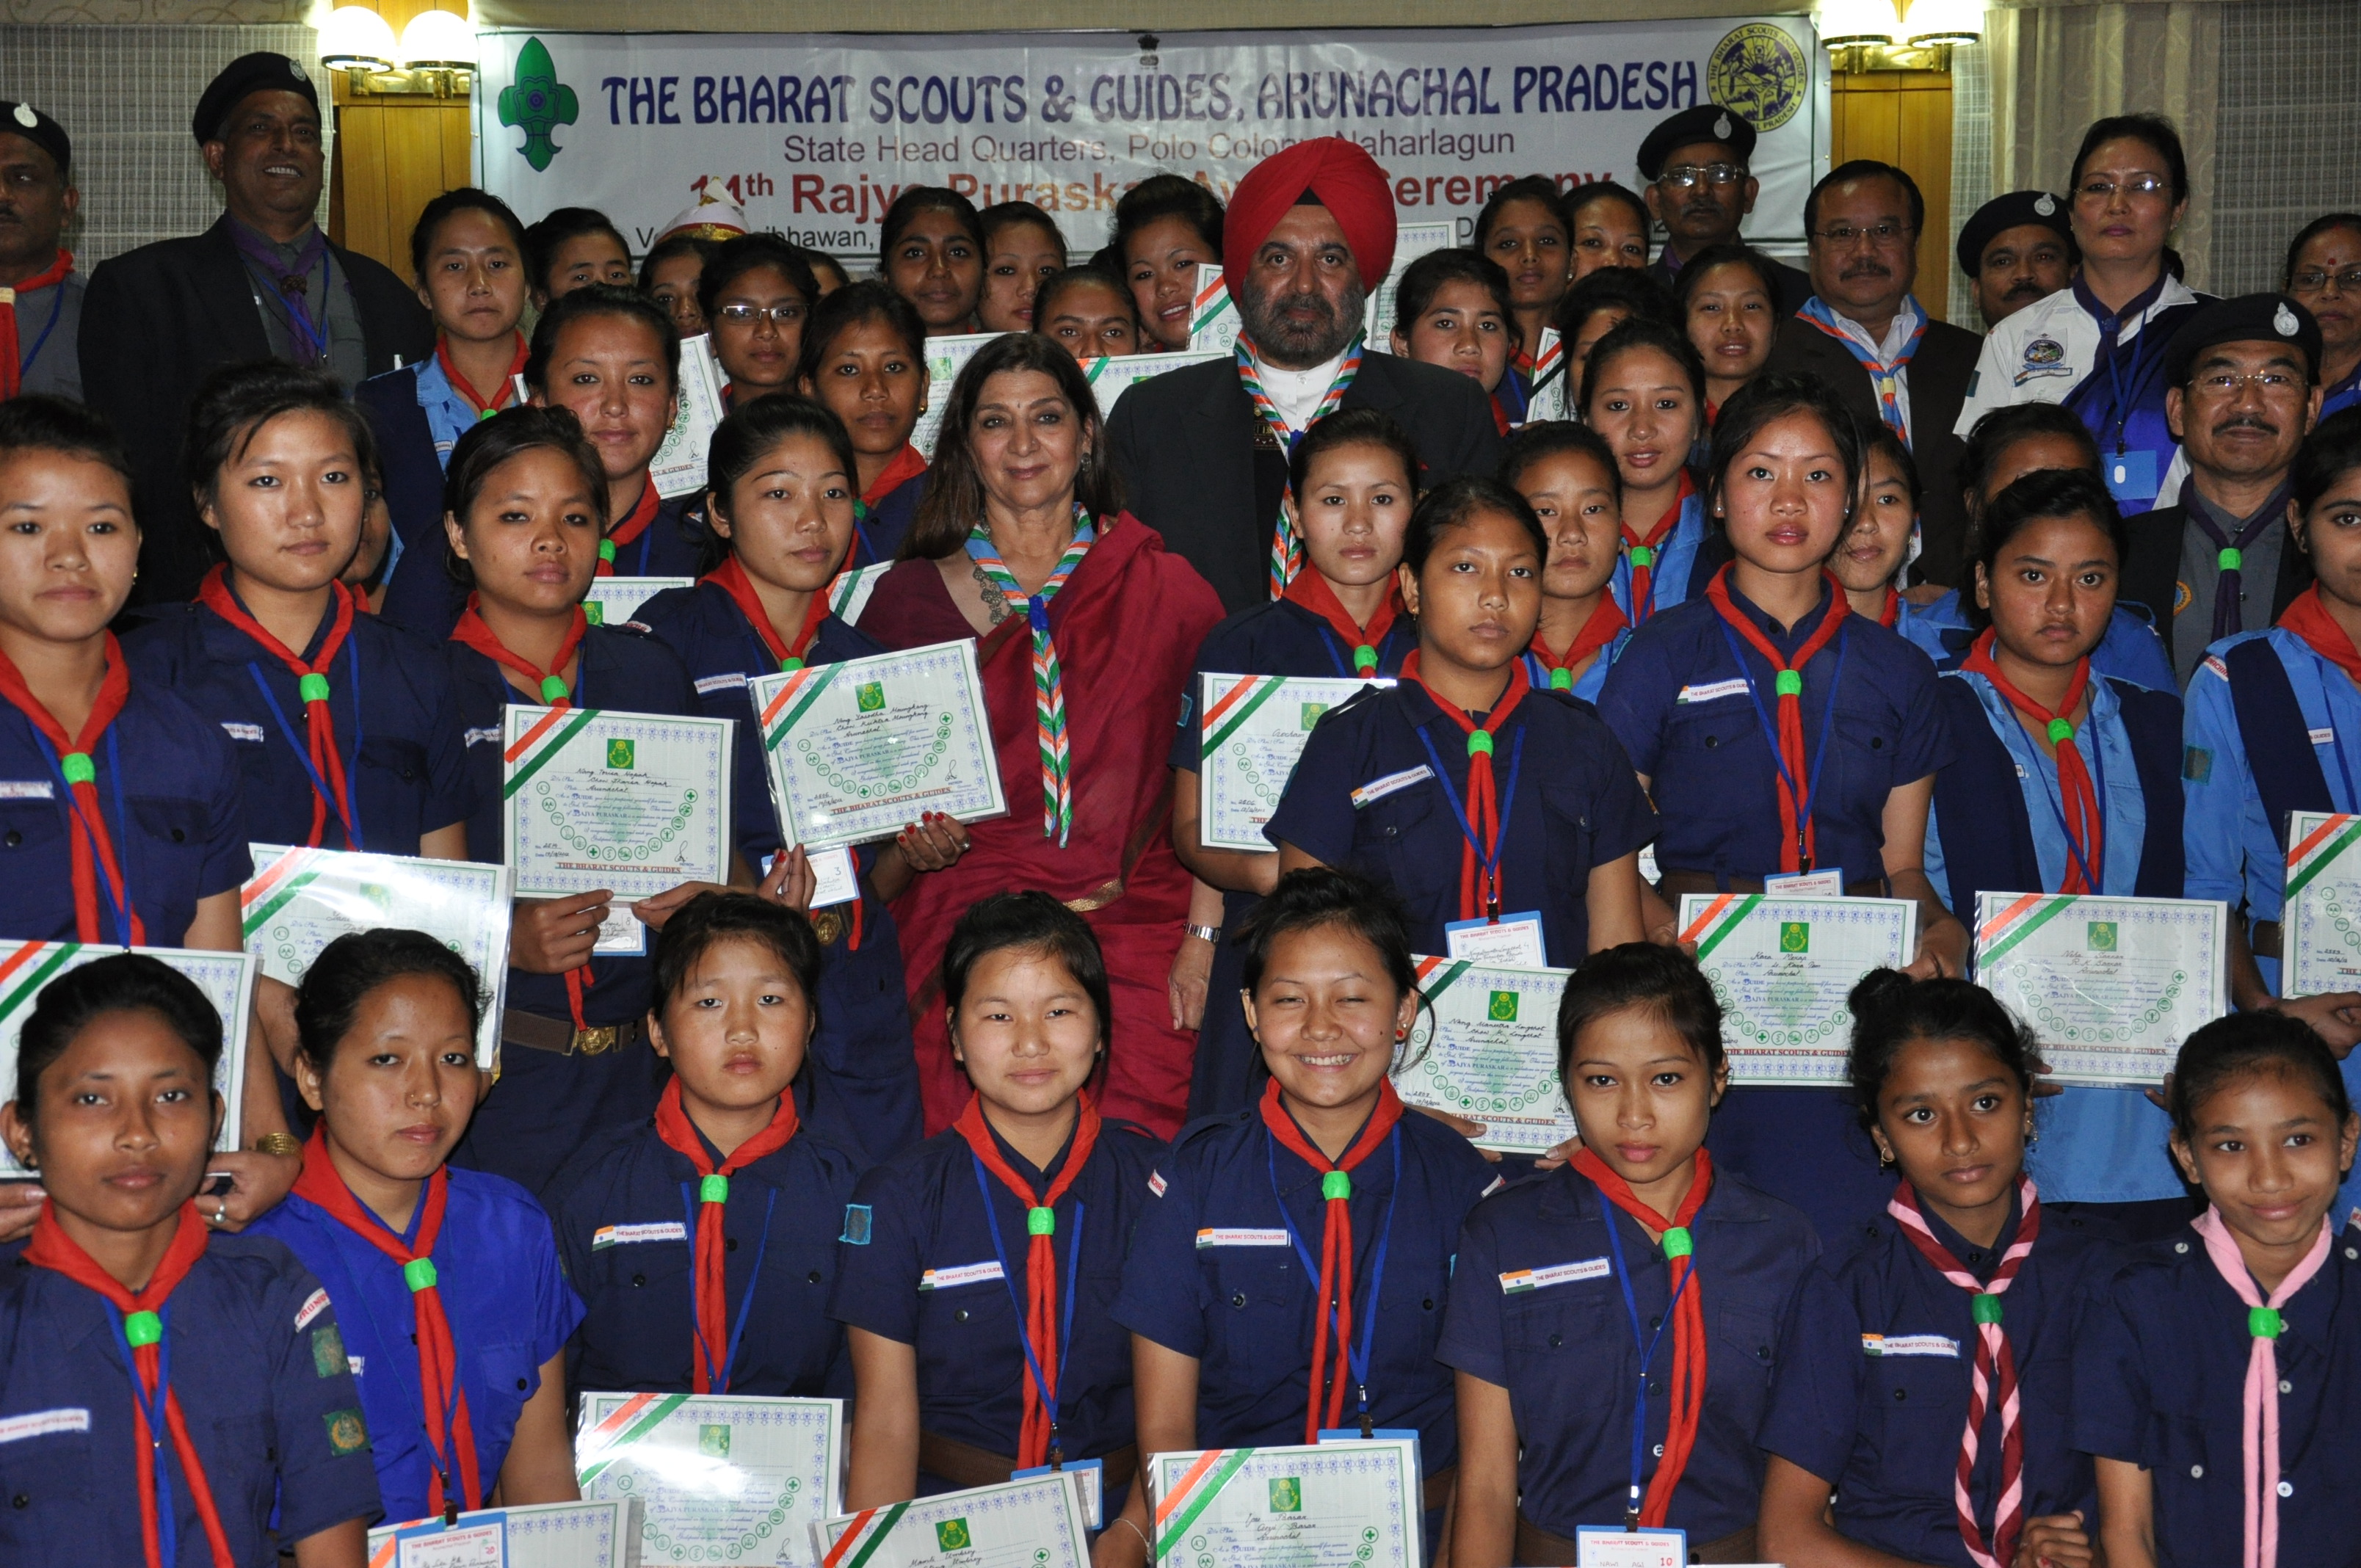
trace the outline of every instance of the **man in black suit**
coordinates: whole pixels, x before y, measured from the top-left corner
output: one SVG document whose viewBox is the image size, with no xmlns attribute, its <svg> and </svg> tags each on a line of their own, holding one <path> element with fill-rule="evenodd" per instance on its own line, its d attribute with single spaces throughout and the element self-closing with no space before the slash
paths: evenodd
<svg viewBox="0 0 2361 1568">
<path fill-rule="evenodd" d="M 1949 587 L 1964 586 L 1967 522 L 1956 476 L 1961 441 L 1953 432 L 1982 344 L 1979 335 L 1931 319 L 1912 293 L 1926 204 L 1907 172 L 1879 161 L 1858 160 L 1838 167 L 1814 187 L 1805 205 L 1813 297 L 1782 325 L 1765 370 L 1811 375 L 1834 389 L 1867 431 L 1883 422 L 1911 451 L 1921 481 L 1919 579 Z"/>
<path fill-rule="evenodd" d="M 1685 261 L 1715 245 L 1742 241 L 1742 222 L 1753 208 L 1760 188 L 1749 167 L 1758 133 L 1742 114 L 1708 102 L 1677 112 L 1654 126 L 1641 144 L 1635 161 L 1646 183 L 1643 198 L 1651 215 L 1666 229 L 1665 244 L 1646 269 L 1670 291 Z M 1811 292 L 1810 280 L 1802 270 L 1773 259 L 1783 315 L 1799 310 Z"/>
<path fill-rule="evenodd" d="M 143 532 L 138 602 L 172 602 L 192 598 L 208 564 L 208 554 L 180 461 L 183 431 L 195 393 L 211 371 L 226 365 L 274 358 L 330 370 L 347 385 L 434 352 L 434 329 L 412 290 L 383 266 L 329 243 L 313 222 L 325 170 L 317 94 L 302 66 L 285 56 L 262 51 L 233 60 L 208 86 L 192 118 L 192 132 L 225 195 L 225 214 L 201 236 L 156 242 L 104 263 L 90 277 L 79 347 L 85 398 L 112 420 L 134 463 L 136 511 Z"/>
<path fill-rule="evenodd" d="M 1174 370 L 1130 388 L 1117 403 L 1107 431 L 1129 508 L 1206 578 L 1232 613 L 1271 598 L 1275 534 L 1292 444 L 1328 406 L 1380 408 L 1402 425 L 1421 455 L 1422 489 L 1466 473 L 1491 474 L 1502 453 L 1489 399 L 1467 376 L 1364 347 L 1361 342 L 1366 298 L 1388 272 L 1395 237 L 1394 203 L 1383 173 L 1361 147 L 1326 137 L 1290 147 L 1257 166 L 1237 186 L 1224 221 L 1224 269 L 1244 329 L 1234 358 Z"/>
</svg>

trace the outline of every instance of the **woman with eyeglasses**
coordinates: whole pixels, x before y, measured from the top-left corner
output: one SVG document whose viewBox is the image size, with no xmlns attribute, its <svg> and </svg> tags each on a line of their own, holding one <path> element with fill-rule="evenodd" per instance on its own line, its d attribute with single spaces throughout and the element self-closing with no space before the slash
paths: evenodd
<svg viewBox="0 0 2361 1568">
<path fill-rule="evenodd" d="M 2319 323 L 2323 340 L 2320 376 L 2323 392 L 2320 419 L 2361 402 L 2361 213 L 2333 213 L 2312 221 L 2290 243 L 2283 276 L 2282 290 L 2305 306 Z"/>
<path fill-rule="evenodd" d="M 2101 118 L 2088 128 L 2071 169 L 2070 223 L 2081 256 L 2081 269 L 2069 286 L 2005 318 L 1988 335 L 1955 431 L 1963 437 L 1993 408 L 2037 400 L 2061 404 L 2076 411 L 2100 447 L 2103 478 L 2125 515 L 2174 503 L 2187 466 L 2165 414 L 2167 343 L 2204 298 L 2185 288 L 2168 264 L 2168 240 L 2188 209 L 2187 158 L 2171 123 L 2150 114 Z"/>
<path fill-rule="evenodd" d="M 769 393 L 792 390 L 807 316 L 819 293 L 817 280 L 796 248 L 773 236 L 759 233 L 726 242 L 704 269 L 697 288 L 701 311 L 708 325 L 715 356 L 729 378 L 728 399 L 734 408 Z"/>
</svg>

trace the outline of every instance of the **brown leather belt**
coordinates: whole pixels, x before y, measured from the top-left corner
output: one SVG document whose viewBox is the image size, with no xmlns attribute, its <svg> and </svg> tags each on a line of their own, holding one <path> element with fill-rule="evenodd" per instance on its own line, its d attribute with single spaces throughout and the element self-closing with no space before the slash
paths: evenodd
<svg viewBox="0 0 2361 1568">
<path fill-rule="evenodd" d="M 501 1043 L 554 1054 L 591 1056 L 628 1047 L 639 1042 L 644 1032 L 644 1019 L 639 1016 L 620 1025 L 577 1029 L 570 1020 L 553 1018 L 509 1008 L 501 1014 Z"/>
<path fill-rule="evenodd" d="M 2250 924 L 2248 929 L 2248 942 L 2251 953 L 2257 958 L 2281 959 L 2283 953 L 2283 928 L 2280 921 L 2257 921 Z"/>
<path fill-rule="evenodd" d="M 917 1457 L 919 1468 L 965 1489 L 1005 1484 L 1017 1467 L 1016 1459 L 935 1433 L 921 1431 Z M 1098 1457 L 1103 1464 L 1102 1487 L 1106 1494 L 1131 1484 L 1137 1472 L 1138 1451 L 1135 1443 Z"/>
<path fill-rule="evenodd" d="M 1537 1527 L 1520 1512 L 1515 1535 L 1515 1560 L 1520 1564 L 1571 1564 L 1578 1560 L 1576 1542 Z M 1716 1541 L 1689 1548 L 1688 1562 L 1700 1564 L 1747 1563 L 1757 1560 L 1756 1527 L 1749 1526 Z"/>
<path fill-rule="evenodd" d="M 1670 902 L 1684 894 L 1725 892 L 1746 894 L 1761 894 L 1766 891 L 1763 878 L 1722 877 L 1712 872 L 1671 870 L 1662 872 L 1657 891 Z M 1882 898 L 1889 896 L 1886 880 L 1882 876 L 1847 883 L 1844 887 L 1845 897 Z"/>
</svg>

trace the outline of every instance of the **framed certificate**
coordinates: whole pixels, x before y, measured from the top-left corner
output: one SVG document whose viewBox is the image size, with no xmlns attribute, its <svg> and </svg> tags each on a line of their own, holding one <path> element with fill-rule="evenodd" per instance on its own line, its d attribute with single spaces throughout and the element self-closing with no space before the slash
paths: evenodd
<svg viewBox="0 0 2361 1568">
<path fill-rule="evenodd" d="M 2050 1076 L 2064 1081 L 2097 1084 L 2155 1084 L 2171 1069 L 2183 1038 L 2226 1011 L 2225 905 L 2220 902 L 2040 894 L 1979 894 L 1975 914 L 1975 979 L 2036 1030 Z"/>
<path fill-rule="evenodd" d="M 441 1519 L 380 1525 L 368 1531 L 367 1548 L 369 1568 L 635 1568 L 639 1563 L 640 1504 L 634 1499 L 522 1506 L 462 1513 L 447 1527 Z"/>
<path fill-rule="evenodd" d="M 681 341 L 676 417 L 651 463 L 651 478 L 660 496 L 669 499 L 699 491 L 706 487 L 708 457 L 712 433 L 729 411 L 722 394 L 726 380 L 712 352 L 709 335 L 700 334 Z"/>
<path fill-rule="evenodd" d="M 256 873 L 239 894 L 247 948 L 263 975 L 296 986 L 327 943 L 348 932 L 383 928 L 415 929 L 432 935 L 474 966 L 486 991 L 477 1053 L 478 1066 L 491 1071 L 499 1067 L 500 1020 L 504 1003 L 514 877 L 509 867 L 472 862 L 250 844 Z"/>
<path fill-rule="evenodd" d="M 1006 809 L 972 642 L 963 640 L 752 679 L 746 684 L 760 721 L 767 777 L 785 842 L 817 850 L 887 838 L 928 810 L 967 821 L 1002 815 Z"/>
<path fill-rule="evenodd" d="M 224 1120 L 214 1147 L 218 1151 L 235 1151 L 242 1146 L 242 1098 L 255 960 L 249 953 L 174 948 L 137 948 L 193 980 L 220 1014 L 224 1027 L 224 1049 L 214 1073 L 213 1087 L 224 1099 Z M 16 1058 L 18 1036 L 46 985 L 60 974 L 93 960 L 126 951 L 118 946 L 51 942 L 0 942 L 0 1098 L 13 1098 L 16 1091 Z M 37 1174 L 20 1165 L 0 1144 L 0 1179 L 27 1179 Z"/>
<path fill-rule="evenodd" d="M 1203 717 L 1198 779 L 1201 841 L 1208 848 L 1268 853 L 1277 849 L 1263 834 L 1319 718 L 1372 685 L 1392 685 L 1393 681 L 1204 673 L 1200 678 L 1199 700 Z"/>
<path fill-rule="evenodd" d="M 2361 855 L 2352 852 L 2361 839 L 2361 816 L 2297 811 L 2290 813 L 2285 903 L 2282 914 L 2284 955 L 2281 994 L 2291 997 L 2361 990 Z"/>
<path fill-rule="evenodd" d="M 1116 403 L 1126 389 L 1142 381 L 1195 364 L 1232 357 L 1227 349 L 1209 351 L 1198 349 L 1193 344 L 1189 350 L 1087 358 L 1080 362 L 1086 379 L 1092 385 L 1102 418 L 1111 417 Z"/>
<path fill-rule="evenodd" d="M 1555 1023 L 1559 1001 L 1570 971 L 1553 969 L 1510 969 L 1437 957 L 1416 959 L 1419 986 L 1427 1004 L 1412 1028 L 1403 1066 L 1393 1078 L 1403 1100 L 1485 1124 L 1487 1131 L 1473 1140 L 1479 1148 L 1536 1155 L 1576 1135 L 1576 1125 L 1559 1080 Z"/>
<path fill-rule="evenodd" d="M 1872 968 L 1905 966 L 1916 953 L 1916 904 L 1906 900 L 1684 894 L 1679 909 L 1680 939 L 1697 943 L 1697 958 L 1723 1009 L 1732 1083 L 1814 1087 L 1846 1084 L 1851 1018 L 1846 1003 L 1852 986 Z"/>
<path fill-rule="evenodd" d="M 591 1392 L 582 1396 L 576 1451 L 578 1476 L 585 1499 L 634 1499 L 642 1512 L 638 1555 L 648 1563 L 811 1565 L 810 1527 L 837 1512 L 843 1453 L 843 1401 L 835 1399 L 709 1395 Z"/>
<path fill-rule="evenodd" d="M 691 881 L 726 882 L 732 847 L 729 790 L 736 722 L 730 719 L 510 705 L 503 713 L 503 861 L 514 872 L 519 896 L 548 896 L 608 889 L 624 905 Z"/>
<path fill-rule="evenodd" d="M 1147 1464 L 1157 1568 L 1241 1568 L 1266 1563 L 1334 1564 L 1337 1568 L 1417 1568 L 1422 1560 L 1421 1477 L 1415 1440 L 1397 1438 L 1283 1447 L 1157 1453 Z"/>
<path fill-rule="evenodd" d="M 818 1568 L 1087 1568 L 1091 1556 L 1078 1489 L 1071 1473 L 1054 1473 L 869 1509 L 816 1523 L 810 1532 Z"/>
<path fill-rule="evenodd" d="M 1369 295 L 1365 309 L 1365 331 L 1369 345 L 1382 349 L 1396 321 L 1396 298 L 1401 278 L 1412 262 L 1431 252 L 1452 247 L 1459 243 L 1455 221 L 1403 222 L 1398 225 L 1395 249 L 1388 275 Z"/>
<path fill-rule="evenodd" d="M 594 579 L 584 601 L 586 618 L 589 625 L 612 625 L 630 621 L 646 601 L 665 589 L 694 587 L 695 578 L 658 576 L 612 576 Z"/>
<path fill-rule="evenodd" d="M 931 463 L 954 381 L 966 364 L 983 345 L 1003 334 L 991 333 L 928 336 L 924 346 L 928 378 L 924 405 L 910 440 Z"/>
</svg>

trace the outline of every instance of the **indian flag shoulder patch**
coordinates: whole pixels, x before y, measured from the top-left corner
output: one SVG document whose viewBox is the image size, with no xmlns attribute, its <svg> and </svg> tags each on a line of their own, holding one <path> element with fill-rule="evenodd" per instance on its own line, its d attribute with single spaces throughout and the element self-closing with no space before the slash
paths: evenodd
<svg viewBox="0 0 2361 1568">
<path fill-rule="evenodd" d="M 1959 1341 L 1942 1335 L 1928 1333 L 1895 1335 L 1863 1332 L 1861 1337 L 1864 1354 L 1879 1358 L 1913 1356 L 1958 1359 L 1960 1354 Z"/>
</svg>

